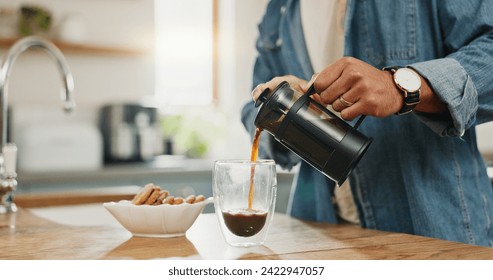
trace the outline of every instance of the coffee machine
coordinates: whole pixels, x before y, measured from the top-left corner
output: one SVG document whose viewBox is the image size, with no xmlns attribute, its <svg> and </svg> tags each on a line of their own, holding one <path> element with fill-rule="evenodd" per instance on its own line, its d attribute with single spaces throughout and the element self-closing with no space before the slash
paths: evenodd
<svg viewBox="0 0 493 280">
<path fill-rule="evenodd" d="M 113 104 L 104 106 L 101 110 L 100 121 L 100 125 L 104 141 L 104 148 L 105 162 L 135 162 L 153 160 L 155 156 L 163 154 L 164 150 L 162 133 L 158 109 L 154 107 L 149 107 L 138 104 L 126 103 L 128 104 Z"/>
</svg>

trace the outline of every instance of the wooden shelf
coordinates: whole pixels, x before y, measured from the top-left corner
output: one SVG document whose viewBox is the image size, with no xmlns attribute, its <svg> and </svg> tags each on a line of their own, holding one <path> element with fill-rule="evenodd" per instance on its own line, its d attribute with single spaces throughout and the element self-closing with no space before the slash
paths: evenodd
<svg viewBox="0 0 493 280">
<path fill-rule="evenodd" d="M 141 55 L 145 54 L 149 52 L 149 50 L 141 49 L 122 48 L 103 46 L 70 43 L 61 41 L 55 41 L 51 40 L 54 44 L 64 52 L 90 53 L 96 54 L 117 55 Z M 21 38 L 0 38 L 0 48 L 7 48 L 14 44 L 14 43 Z"/>
</svg>

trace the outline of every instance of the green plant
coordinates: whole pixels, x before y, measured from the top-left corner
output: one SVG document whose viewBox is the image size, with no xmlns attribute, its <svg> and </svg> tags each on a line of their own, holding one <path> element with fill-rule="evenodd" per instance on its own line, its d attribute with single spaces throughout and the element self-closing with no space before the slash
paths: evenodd
<svg viewBox="0 0 493 280">
<path fill-rule="evenodd" d="M 174 115 L 172 116 L 166 116 L 161 119 L 161 126 L 164 137 L 172 139 L 174 146 L 178 151 L 183 153 L 190 157 L 195 158 L 203 157 L 208 152 L 208 146 L 207 142 L 194 124 L 195 122 L 190 119 L 180 115 Z"/>
<path fill-rule="evenodd" d="M 173 145 L 177 153 L 185 154 L 190 157 L 197 158 L 206 156 L 211 149 L 214 142 L 223 137 L 224 124 L 224 120 L 221 114 L 217 112 L 183 112 L 183 115 L 173 115 L 163 116 L 161 119 L 161 123 L 163 135 L 166 138 L 172 139 Z"/>
<path fill-rule="evenodd" d="M 42 32 L 47 32 L 50 30 L 52 23 L 52 18 L 51 13 L 47 10 L 41 7 L 35 6 L 25 5 L 20 7 L 20 13 L 21 15 L 19 23 L 19 31 L 20 35 L 25 36 L 35 34 Z"/>
</svg>

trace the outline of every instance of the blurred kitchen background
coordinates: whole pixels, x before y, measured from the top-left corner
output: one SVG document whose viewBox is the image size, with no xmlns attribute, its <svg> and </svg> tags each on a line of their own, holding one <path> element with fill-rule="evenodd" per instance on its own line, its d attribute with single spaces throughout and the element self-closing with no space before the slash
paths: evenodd
<svg viewBox="0 0 493 280">
<path fill-rule="evenodd" d="M 60 93 L 62 82 L 58 69 L 52 59 L 44 51 L 30 50 L 20 55 L 14 65 L 8 82 L 9 126 L 9 139 L 18 145 L 18 194 L 79 191 L 112 187 L 126 191 L 153 182 L 181 196 L 195 193 L 211 195 L 211 167 L 215 159 L 238 158 L 250 158 L 250 138 L 241 125 L 240 118 L 241 106 L 250 99 L 252 69 L 255 55 L 254 43 L 259 20 L 268 1 L 170 0 L 0 0 L 0 56 L 3 61 L 9 48 L 20 37 L 33 34 L 48 38 L 58 46 L 65 56 L 74 77 L 76 108 L 74 114 L 66 115 L 60 108 Z M 291 172 L 281 172 L 279 183 L 286 185 L 284 197 L 288 195 L 292 176 Z"/>
<path fill-rule="evenodd" d="M 73 189 L 79 190 L 106 187 L 134 187 L 153 182 L 182 194 L 209 192 L 212 161 L 216 159 L 235 158 L 248 158 L 250 154 L 250 138 L 241 125 L 240 118 L 241 106 L 250 99 L 251 81 L 255 51 L 254 45 L 258 24 L 268 0 L 0 0 L 0 56 L 3 60 L 8 49 L 18 38 L 31 34 L 41 35 L 53 41 L 65 55 L 74 77 L 76 106 L 76 112 L 68 116 L 60 110 L 59 92 L 62 85 L 58 70 L 50 57 L 40 51 L 33 50 L 20 55 L 9 78 L 9 138 L 18 145 L 18 193 L 50 192 Z M 492 125 L 479 126 L 480 146 L 486 157 L 493 156 Z M 286 202 L 293 173 L 280 171 L 280 200 Z"/>
</svg>

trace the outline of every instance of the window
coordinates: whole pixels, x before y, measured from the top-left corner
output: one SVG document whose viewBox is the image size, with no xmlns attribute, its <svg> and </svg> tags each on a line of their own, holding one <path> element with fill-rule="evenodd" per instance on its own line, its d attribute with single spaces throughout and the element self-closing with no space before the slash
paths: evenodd
<svg viewBox="0 0 493 280">
<path fill-rule="evenodd" d="M 213 0 L 155 0 L 155 24 L 156 39 L 155 54 L 156 60 L 155 79 L 156 97 L 164 107 L 170 106 L 203 105 L 210 105 L 213 100 Z"/>
</svg>

